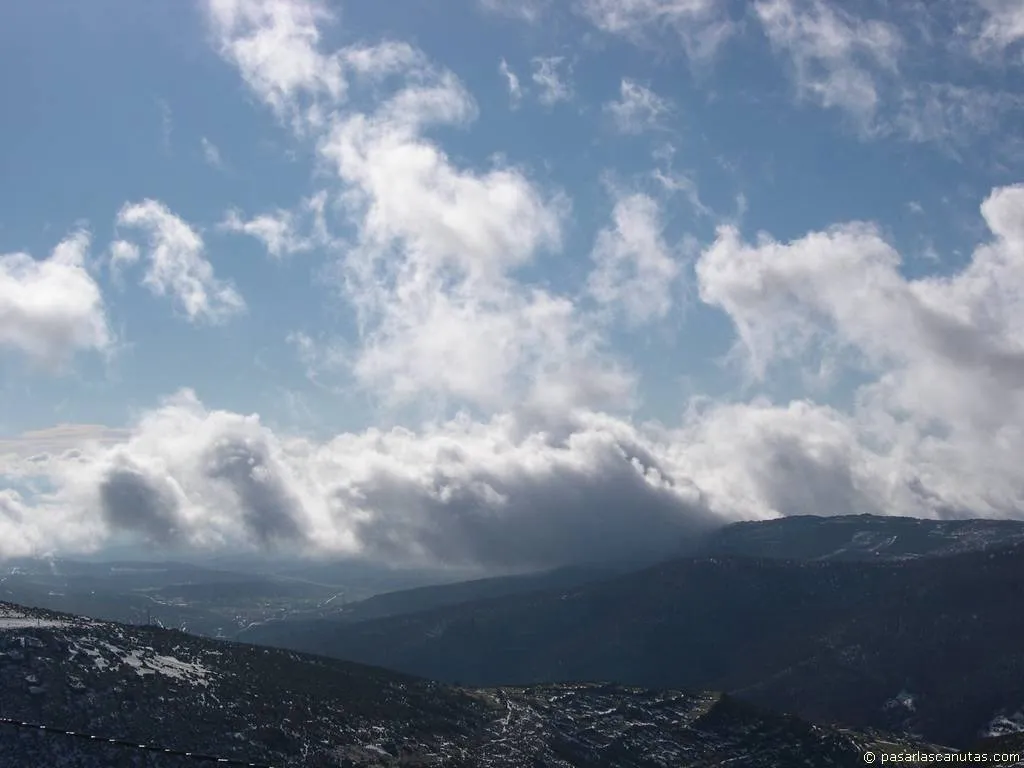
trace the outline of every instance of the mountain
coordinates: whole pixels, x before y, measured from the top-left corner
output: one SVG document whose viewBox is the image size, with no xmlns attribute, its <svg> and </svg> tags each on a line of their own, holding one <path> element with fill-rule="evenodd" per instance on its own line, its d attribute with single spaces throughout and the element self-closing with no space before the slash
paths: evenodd
<svg viewBox="0 0 1024 768">
<path fill-rule="evenodd" d="M 338 613 L 336 618 L 349 621 L 360 621 L 417 612 L 445 606 L 518 594 L 555 589 L 570 589 L 634 570 L 632 563 L 605 563 L 563 567 L 543 572 L 494 577 L 447 584 L 433 585 L 384 593 L 346 605 Z"/>
<path fill-rule="evenodd" d="M 241 636 L 245 640 L 350 659 L 443 680 L 476 685 L 529 684 L 545 681 L 600 680 L 649 687 L 724 690 L 769 708 L 794 712 L 810 720 L 908 731 L 964 748 L 1002 723 L 1019 723 L 1024 699 L 1024 616 L 1018 606 L 1024 591 L 1024 543 L 1000 548 L 905 559 L 800 561 L 730 557 L 685 558 L 577 588 L 507 596 L 359 623 L 330 621 L 288 622 L 253 627 Z"/>
<path fill-rule="evenodd" d="M 741 522 L 720 527 L 689 542 L 679 554 L 690 556 L 735 556 L 805 560 L 896 560 L 980 550 L 1024 540 L 1024 522 L 997 520 L 964 520 L 942 521 L 868 515 L 830 517 L 816 516 L 798 516 L 767 521 Z M 344 605 L 332 616 L 342 620 L 359 621 L 416 612 L 449 605 L 550 589 L 569 589 L 610 578 L 655 562 L 590 563 L 564 567 L 544 572 L 476 579 L 385 592 Z"/>
<path fill-rule="evenodd" d="M 385 670 L 286 651 L 211 640 L 161 628 L 118 625 L 4 603 L 0 605 L 0 707 L 3 713 L 0 764 L 67 767 L 195 765 L 184 753 L 273 766 L 413 768 L 619 768 L 738 765 L 751 766 L 862 766 L 864 750 L 949 752 L 918 740 L 874 732 L 815 726 L 792 716 L 771 713 L 718 693 L 693 694 L 609 685 L 548 685 L 478 689 L 452 687 Z"/>
<path fill-rule="evenodd" d="M 1024 521 L 987 519 L 938 520 L 870 515 L 840 516 L 795 516 L 766 521 L 738 522 L 715 530 L 696 540 L 687 554 L 698 556 L 735 556 L 803 560 L 893 560 L 978 551 L 1024 541 Z"/>
</svg>

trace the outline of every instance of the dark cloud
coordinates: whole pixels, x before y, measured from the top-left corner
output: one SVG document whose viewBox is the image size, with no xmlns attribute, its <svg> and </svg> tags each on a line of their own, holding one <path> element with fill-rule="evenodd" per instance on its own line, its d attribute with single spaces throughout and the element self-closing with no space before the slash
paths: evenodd
<svg viewBox="0 0 1024 768">
<path fill-rule="evenodd" d="M 646 481 L 620 445 L 606 442 L 583 463 L 554 460 L 545 469 L 523 469 L 501 474 L 467 466 L 468 475 L 454 476 L 435 471 L 430 493 L 422 484 L 382 472 L 357 487 L 364 506 L 378 511 L 371 519 L 358 523 L 356 533 L 369 556 L 395 557 L 420 548 L 430 558 L 446 562 L 469 562 L 492 567 L 552 566 L 574 562 L 660 553 L 676 548 L 685 538 L 720 522 L 706 508 L 698 493 Z M 647 452 L 634 446 L 629 453 L 643 455 Z M 647 455 L 648 467 L 657 464 Z"/>
<path fill-rule="evenodd" d="M 301 524 L 301 504 L 291 492 L 270 459 L 267 444 L 256 440 L 232 436 L 223 438 L 210 449 L 206 459 L 209 477 L 225 481 L 238 497 L 241 513 L 241 520 L 246 530 L 257 543 L 264 547 L 269 547 L 282 543 L 300 541 L 304 536 Z"/>
<path fill-rule="evenodd" d="M 850 455 L 840 450 L 832 450 L 817 456 L 811 455 L 805 442 L 797 438 L 774 437 L 765 441 L 765 462 L 759 479 L 766 503 L 784 515 L 847 515 L 869 513 L 884 513 L 871 502 L 857 484 Z"/>
<path fill-rule="evenodd" d="M 120 466 L 108 471 L 99 485 L 99 494 L 102 513 L 107 524 L 115 530 L 133 532 L 154 543 L 172 544 L 182 540 L 184 527 L 180 514 L 179 504 L 167 478 L 151 476 L 132 466 Z"/>
</svg>

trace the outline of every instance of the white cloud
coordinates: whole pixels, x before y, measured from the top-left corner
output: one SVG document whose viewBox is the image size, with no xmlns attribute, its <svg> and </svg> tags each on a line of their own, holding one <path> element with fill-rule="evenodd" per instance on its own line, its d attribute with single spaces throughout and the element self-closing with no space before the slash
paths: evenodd
<svg viewBox="0 0 1024 768">
<path fill-rule="evenodd" d="M 558 56 L 550 56 L 548 57 L 534 57 L 532 61 L 533 69 L 532 80 L 539 90 L 538 98 L 543 105 L 551 106 L 562 101 L 569 101 L 573 95 L 573 89 L 570 78 L 572 72 L 561 72 L 565 65 L 565 58 Z"/>
<path fill-rule="evenodd" d="M 691 174 L 674 169 L 674 162 L 676 148 L 671 143 L 667 143 L 653 152 L 653 157 L 660 165 L 651 172 L 651 177 L 662 189 L 671 194 L 681 193 L 697 214 L 710 217 L 716 214 L 702 201 L 697 183 Z M 741 204 L 745 206 L 745 199 Z"/>
<path fill-rule="evenodd" d="M 479 0 L 480 7 L 488 11 L 530 23 L 537 23 L 543 16 L 550 4 L 550 0 Z"/>
<path fill-rule="evenodd" d="M 422 53 L 406 43 L 394 41 L 384 41 L 374 45 L 354 45 L 340 50 L 335 54 L 350 72 L 358 77 L 374 81 L 378 81 L 388 76 L 397 75 L 420 69 L 429 69 L 429 64 Z"/>
<path fill-rule="evenodd" d="M 697 60 L 706 59 L 714 55 L 721 45 L 735 30 L 735 25 L 726 14 L 727 5 L 719 0 L 576 0 L 575 9 L 604 33 L 620 36 L 637 43 L 647 42 L 655 34 L 667 28 L 674 30 L 682 40 L 690 57 Z"/>
<path fill-rule="evenodd" d="M 900 257 L 872 225 L 850 222 L 782 244 L 765 235 L 748 244 L 735 228 L 723 227 L 695 265 L 701 299 L 729 314 L 755 377 L 767 379 L 786 361 L 820 370 L 853 365 L 866 380 L 850 413 L 804 401 L 694 404 L 680 426 L 634 425 L 623 415 L 633 403 L 633 375 L 607 355 L 602 325 L 566 297 L 519 282 L 525 270 L 561 247 L 569 204 L 516 167 L 498 163 L 483 169 L 458 166 L 427 133 L 439 126 L 466 126 L 478 107 L 457 78 L 400 43 L 322 53 L 318 31 L 294 21 L 312 7 L 298 2 L 290 11 L 229 25 L 224 49 L 252 88 L 280 114 L 299 115 L 336 180 L 354 231 L 332 277 L 357 316 L 357 337 L 348 349 L 298 333 L 289 339 L 314 377 L 343 367 L 366 389 L 398 404 L 435 398 L 496 416 L 465 415 L 412 429 L 370 430 L 317 443 L 273 433 L 252 416 L 209 410 L 187 391 L 147 414 L 123 443 L 48 463 L 59 491 L 43 505 L 76 505 L 103 534 L 130 528 L 151 539 L 204 546 L 234 540 L 371 556 L 510 564 L 546 563 L 671 540 L 711 513 L 721 518 L 860 511 L 919 515 L 1017 514 L 1024 499 L 1024 476 L 1014 460 L 1024 449 L 1020 361 L 1024 189 L 997 189 L 981 209 L 994 235 L 963 272 L 945 278 L 908 280 L 900 272 Z M 895 76 L 901 38 L 887 26 L 855 19 L 834 5 L 775 1 L 759 3 L 759 16 L 774 45 L 791 60 L 802 93 L 877 126 L 881 83 Z M 618 200 L 612 223 L 597 240 L 592 295 L 640 322 L 669 313 L 677 266 L 660 230 L 660 211 L 650 198 L 636 195 Z M 661 24 L 686 35 L 729 28 L 718 3 L 661 0 L 593 1 L 577 5 L 603 31 L 639 40 Z M 341 107 L 346 93 L 372 80 L 376 106 L 365 113 Z M 665 187 L 697 195 L 692 182 L 669 169 L 659 172 Z M 240 54 L 237 41 L 266 40 L 266 60 Z M 285 243 L 283 229 L 265 228 L 265 241 Z M 289 56 L 316 66 L 291 68 Z"/>
<path fill-rule="evenodd" d="M 620 132 L 628 134 L 639 134 L 651 129 L 659 127 L 662 118 L 672 111 L 670 101 L 659 96 L 651 90 L 628 78 L 621 80 L 619 100 L 606 103 L 603 108 L 611 117 L 614 125 Z"/>
<path fill-rule="evenodd" d="M 1017 0 L 974 0 L 982 14 L 982 20 L 974 44 L 976 52 L 983 56 L 992 52 L 1001 53 L 1024 40 L 1024 6 Z"/>
<path fill-rule="evenodd" d="M 317 386 L 332 388 L 323 378 L 334 378 L 350 370 L 352 366 L 351 353 L 344 342 L 340 340 L 323 341 L 314 339 L 304 332 L 291 332 L 286 337 L 286 342 L 293 347 L 305 371 L 306 378 Z"/>
<path fill-rule="evenodd" d="M 589 293 L 599 302 L 620 309 L 629 323 L 639 324 L 666 317 L 671 308 L 675 281 L 681 269 L 676 256 L 664 240 L 660 206 L 653 198 L 641 193 L 618 198 L 613 211 L 613 226 L 602 230 L 598 235 L 592 256 L 596 265 L 588 280 Z"/>
<path fill-rule="evenodd" d="M 861 444 L 856 421 L 834 409 L 799 400 L 780 407 L 759 399 L 751 403 L 713 405 L 691 416 L 682 428 L 671 433 L 674 465 L 700 488 L 714 513 L 727 519 L 739 515 L 747 519 L 767 519 L 783 514 L 933 514 L 922 505 L 910 506 L 898 498 L 899 486 L 887 478 L 888 462 Z"/>
<path fill-rule="evenodd" d="M 409 562 L 479 563 L 492 566 L 548 565 L 588 557 L 657 549 L 709 523 L 698 492 L 683 478 L 675 478 L 656 441 L 627 425 L 599 415 L 584 416 L 561 435 L 534 433 L 511 415 L 480 423 L 462 417 L 415 432 L 402 429 L 346 434 L 325 442 L 284 438 L 265 427 L 257 417 L 207 409 L 186 390 L 144 415 L 122 442 L 65 456 L 47 467 L 57 489 L 33 510 L 17 497 L 8 501 L 27 522 L 22 532 L 37 532 L 28 541 L 51 541 L 67 507 L 78 510 L 75 528 L 55 540 L 82 544 L 128 533 L 163 546 L 212 547 L 235 544 L 287 547 L 292 551 L 360 555 Z M 7 538 L 0 540 L 4 552 L 27 547 Z"/>
<path fill-rule="evenodd" d="M 541 412 L 600 402 L 628 406 L 633 379 L 603 353 L 603 343 L 567 299 L 519 284 L 513 273 L 544 252 L 559 249 L 567 204 L 558 193 L 543 193 L 516 167 L 497 165 L 483 172 L 458 169 L 438 146 L 421 135 L 430 125 L 464 125 L 476 117 L 478 107 L 454 74 L 436 67 L 411 47 L 394 44 L 322 54 L 314 35 L 307 34 L 307 56 L 376 76 L 378 104 L 374 112 L 322 112 L 323 121 L 306 124 L 323 130 L 317 143 L 321 156 L 337 171 L 341 198 L 357 236 L 334 273 L 341 292 L 357 313 L 360 345 L 350 354 L 357 383 L 392 405 L 426 398 L 490 408 L 512 403 Z M 395 90 L 380 101 L 384 72 L 399 80 Z M 303 81 L 297 91 L 316 85 Z M 264 235 L 278 232 L 265 227 Z"/>
<path fill-rule="evenodd" d="M 219 149 L 215 144 L 205 137 L 201 137 L 201 146 L 203 153 L 204 159 L 211 167 L 221 169 L 225 166 Z"/>
<path fill-rule="evenodd" d="M 993 236 L 977 248 L 965 269 L 949 276 L 911 279 L 901 276 L 899 256 L 869 224 L 844 224 L 782 244 L 765 235 L 747 244 L 734 229 L 724 227 L 696 265 L 702 300 L 725 310 L 736 325 L 742 345 L 763 375 L 776 363 L 841 352 L 868 377 L 849 413 L 808 401 L 731 403 L 694 401 L 679 426 L 634 423 L 582 407 L 578 392 L 567 398 L 560 420 L 519 407 L 479 421 L 465 414 L 415 429 L 367 430 L 320 442 L 271 432 L 257 417 L 208 409 L 188 390 L 148 412 L 125 434 L 46 457 L 4 456 L 7 475 L 45 477 L 54 490 L 30 500 L 13 491 L 3 492 L 0 530 L 13 519 L 0 551 L 22 553 L 55 546 L 86 547 L 126 533 L 168 546 L 211 547 L 237 544 L 418 562 L 473 563 L 495 566 L 545 565 L 660 547 L 717 520 L 800 514 L 880 513 L 940 517 L 1019 516 L 1024 499 L 1024 476 L 1018 458 L 1024 450 L 1024 200 L 1024 184 L 994 190 L 980 208 Z M 575 314 L 568 300 L 535 297 L 523 311 L 536 313 L 535 327 L 559 344 L 550 360 L 575 351 L 565 332 L 547 330 Z M 491 323 L 486 330 L 497 340 L 515 336 Z M 301 350 L 316 347 L 308 337 L 294 338 Z"/>
<path fill-rule="evenodd" d="M 453 166 L 440 149 L 418 134 L 429 123 L 462 123 L 474 118 L 477 108 L 451 73 L 418 71 L 409 84 L 384 101 L 373 116 L 358 114 L 339 119 L 321 145 L 321 153 L 332 162 L 343 184 L 352 220 L 359 223 L 359 245 L 350 251 L 340 269 L 345 292 L 359 314 L 363 345 L 353 371 L 362 384 L 395 404 L 432 397 L 492 409 L 516 403 L 550 411 L 569 403 L 627 402 L 631 378 L 601 354 L 602 345 L 569 300 L 518 284 L 513 273 L 543 252 L 559 249 L 566 204 L 557 194 L 544 194 L 518 169 L 500 165 L 480 174 Z"/>
<path fill-rule="evenodd" d="M 347 87 L 339 57 L 320 54 L 318 47 L 321 35 L 318 25 L 333 20 L 333 15 L 320 0 L 208 0 L 209 16 L 221 55 L 236 66 L 248 85 L 280 118 L 293 120 L 297 128 L 304 120 L 318 121 L 321 99 L 329 105 L 343 98 Z"/>
<path fill-rule="evenodd" d="M 114 240 L 110 246 L 110 258 L 111 268 L 116 271 L 119 271 L 138 262 L 141 256 L 140 250 L 137 244 L 123 240 Z"/>
<path fill-rule="evenodd" d="M 261 241 L 272 256 L 276 258 L 306 250 L 311 247 L 309 241 L 298 236 L 295 230 L 293 215 L 290 211 L 281 210 L 256 216 L 248 220 L 243 220 L 239 211 L 233 209 L 228 211 L 220 227 L 228 231 L 247 234 Z"/>
<path fill-rule="evenodd" d="M 357 226 L 358 238 L 336 271 L 342 292 L 357 311 L 361 346 L 351 354 L 356 381 L 393 405 L 425 398 L 492 408 L 511 403 L 545 412 L 573 405 L 611 402 L 620 407 L 629 404 L 633 379 L 603 353 L 603 343 L 567 299 L 519 284 L 512 274 L 543 252 L 561 247 L 561 221 L 568 207 L 559 194 L 544 194 L 517 168 L 499 165 L 480 173 L 455 167 L 438 147 L 420 134 L 432 124 L 464 124 L 476 118 L 477 106 L 455 76 L 430 64 L 422 54 L 406 46 L 387 44 L 356 52 L 346 48 L 327 57 L 356 72 L 383 71 L 360 63 L 387 62 L 387 72 L 405 81 L 370 114 L 337 112 L 326 117 L 318 149 L 336 170 L 351 220 Z M 537 61 L 547 99 L 567 98 L 569 88 L 559 78 L 560 59 Z M 311 56 L 324 57 L 309 34 Z"/>
<path fill-rule="evenodd" d="M 74 510 L 62 505 L 48 506 L 35 504 L 13 488 L 0 488 L 0 553 L 4 558 L 45 554 L 64 547 L 80 550 L 95 547 L 100 541 L 96 531 L 83 524 L 82 516 Z"/>
<path fill-rule="evenodd" d="M 915 26 L 901 29 L 892 23 L 858 18 L 832 0 L 758 0 L 754 10 L 772 47 L 788 61 L 798 97 L 844 113 L 864 138 L 899 137 L 910 141 L 933 143 L 951 155 L 961 156 L 965 148 L 999 131 L 1009 118 L 1016 119 L 1024 104 L 1019 95 L 986 87 L 923 79 L 900 72 L 900 60 L 906 60 L 911 68 L 922 58 L 932 55 L 935 42 L 926 36 L 924 42 L 914 37 Z"/>
<path fill-rule="evenodd" d="M 89 235 L 79 231 L 61 242 L 47 259 L 38 260 L 25 253 L 0 254 L 0 346 L 23 354 L 32 362 L 52 371 L 63 369 L 78 351 L 108 351 L 114 342 L 107 318 L 101 289 L 87 269 L 86 261 L 89 244 Z"/>
<path fill-rule="evenodd" d="M 512 108 L 516 108 L 522 100 L 523 92 L 521 84 L 518 77 L 509 67 L 506 61 L 502 59 L 499 65 L 499 72 L 505 78 Z"/>
<path fill-rule="evenodd" d="M 844 225 L 782 245 L 764 236 L 754 245 L 743 244 L 734 230 L 725 228 L 696 265 L 702 299 L 726 310 L 734 323 L 756 375 L 764 376 L 773 362 L 805 359 L 808 354 L 840 355 L 873 378 L 859 390 L 855 422 L 860 447 L 873 446 L 874 461 L 895 485 L 890 508 L 920 514 L 1016 516 L 1024 498 L 1024 476 L 1009 459 L 1024 448 L 1024 352 L 1020 341 L 1024 323 L 1024 185 L 996 189 L 981 207 L 994 239 L 976 249 L 971 262 L 962 272 L 946 277 L 908 280 L 899 273 L 900 257 L 872 227 L 860 224 Z"/>
<path fill-rule="evenodd" d="M 161 203 L 152 199 L 133 204 L 126 204 L 117 215 L 117 227 L 141 230 L 148 236 L 147 267 L 142 283 L 157 296 L 169 295 L 176 299 L 189 321 L 219 322 L 245 310 L 245 302 L 232 284 L 218 279 L 211 264 L 205 257 L 203 239 L 190 226 Z M 125 246 L 115 243 L 115 252 L 125 252 Z"/>
<path fill-rule="evenodd" d="M 894 73 L 903 42 L 898 30 L 890 24 L 874 20 L 864 21 L 823 0 L 759 0 L 755 5 L 756 14 L 772 46 L 788 57 L 798 93 L 827 107 L 843 109 L 865 129 L 872 126 L 881 102 L 877 80 L 879 73 Z"/>
<path fill-rule="evenodd" d="M 912 141 L 933 142 L 954 148 L 968 144 L 980 138 L 998 133 L 1006 117 L 1015 114 L 1018 119 L 1024 108 L 1024 98 L 1016 94 L 979 88 L 971 88 L 945 83 L 919 83 L 904 90 L 891 121 L 892 127 Z"/>
<path fill-rule="evenodd" d="M 237 209 L 229 210 L 219 226 L 221 230 L 248 235 L 261 241 L 271 256 L 276 258 L 307 251 L 319 246 L 327 245 L 330 241 L 326 226 L 325 217 L 326 193 L 319 193 L 302 202 L 297 212 L 280 209 L 245 220 Z"/>
</svg>

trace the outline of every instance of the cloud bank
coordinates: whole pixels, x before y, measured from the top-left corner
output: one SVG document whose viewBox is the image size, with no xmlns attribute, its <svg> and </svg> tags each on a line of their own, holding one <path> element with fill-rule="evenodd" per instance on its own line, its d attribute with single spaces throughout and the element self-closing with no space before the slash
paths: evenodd
<svg viewBox="0 0 1024 768">
<path fill-rule="evenodd" d="M 220 229 L 260 239 L 273 258 L 306 251 L 321 256 L 334 298 L 356 317 L 355 339 L 329 361 L 388 409 L 429 402 L 446 415 L 410 428 L 373 428 L 315 440 L 272 430 L 257 415 L 210 408 L 189 388 L 171 394 L 118 434 L 61 433 L 30 454 L 31 437 L 0 443 L 0 473 L 20 483 L 0 493 L 0 554 L 92 547 L 124 534 L 165 548 L 245 547 L 416 563 L 474 564 L 497 568 L 540 566 L 661 549 L 722 521 L 802 514 L 878 514 L 1015 517 L 1024 506 L 1024 312 L 1024 184 L 1000 185 L 978 204 L 987 232 L 963 268 L 948 275 L 907 278 L 900 254 L 874 223 L 847 221 L 785 241 L 723 223 L 709 242 L 684 256 L 664 235 L 664 202 L 637 190 L 614 190 L 608 219 L 594 235 L 578 292 L 537 285 L 525 275 L 564 250 L 573 210 L 568 194 L 502 158 L 474 168 L 452 158 L 438 141 L 439 129 L 471 127 L 480 108 L 461 80 L 411 46 L 391 40 L 324 51 L 323 30 L 338 22 L 323 4 L 299 0 L 209 0 L 208 13 L 217 51 L 267 110 L 312 151 L 328 179 L 323 192 L 288 209 L 248 216 L 230 209 Z M 842 376 L 858 382 L 848 400 L 693 400 L 672 423 L 640 423 L 635 416 L 637 373 L 609 338 L 618 328 L 657 325 L 671 318 L 682 290 L 728 317 L 736 336 L 732 357 L 750 382 L 764 383 L 781 370 L 798 370 L 824 387 Z M 897 67 L 902 38 L 884 25 L 856 19 L 819 0 L 763 0 L 754 13 L 803 96 L 872 124 L 882 109 L 878 78 Z M 100 290 L 85 267 L 86 236 L 73 235 L 41 262 L 21 254 L 0 257 L 0 342 L 50 366 L 111 344 Z M 202 234 L 157 200 L 144 200 L 121 209 L 109 262 L 119 273 L 139 267 L 152 294 L 170 298 L 190 322 L 220 322 L 245 312 L 246 303 L 230 281 L 215 274 Z M 607 34 L 639 39 L 658 24 L 716 41 L 732 29 L 711 3 L 694 0 L 586 1 L 575 10 Z M 656 123 L 669 104 L 635 81 L 621 80 L 620 99 L 607 108 L 620 130 L 636 133 Z M 558 58 L 535 60 L 534 84 L 548 105 L 571 97 Z M 326 365 L 309 335 L 289 334 L 310 369 Z M 330 230 L 344 224 L 344 243 Z"/>
</svg>

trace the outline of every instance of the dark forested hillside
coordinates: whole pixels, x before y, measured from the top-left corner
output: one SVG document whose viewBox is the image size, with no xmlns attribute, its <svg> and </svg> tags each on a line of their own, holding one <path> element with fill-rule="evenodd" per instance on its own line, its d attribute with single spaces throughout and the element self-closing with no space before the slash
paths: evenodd
<svg viewBox="0 0 1024 768">
<path fill-rule="evenodd" d="M 0 604 L 0 706 L 7 723 L 0 723 L 0 765 L 91 768 L 197 765 L 185 752 L 278 767 L 336 768 L 647 768 L 686 765 L 701 768 L 732 762 L 755 768 L 861 765 L 864 751 L 883 747 L 927 751 L 937 749 L 914 739 L 821 727 L 743 704 L 721 694 L 650 690 L 612 685 L 558 685 L 477 689 L 452 687 L 380 669 L 278 650 L 204 639 L 154 627 L 132 627 Z M 21 728 L 11 723 L 45 724 L 51 729 Z"/>
<path fill-rule="evenodd" d="M 1024 592 L 1024 544 L 961 554 L 869 563 L 854 561 L 801 561 L 721 557 L 687 558 L 577 588 L 483 600 L 414 614 L 352 624 L 325 622 L 271 624 L 249 630 L 246 639 L 381 665 L 442 680 L 481 685 L 533 683 L 552 680 L 608 680 L 631 685 L 728 690 L 754 702 L 819 720 L 905 729 L 960 745 L 969 744 L 1024 705 L 1024 651 L 1017 640 L 1024 632 L 1024 617 L 1018 609 Z"/>
</svg>

